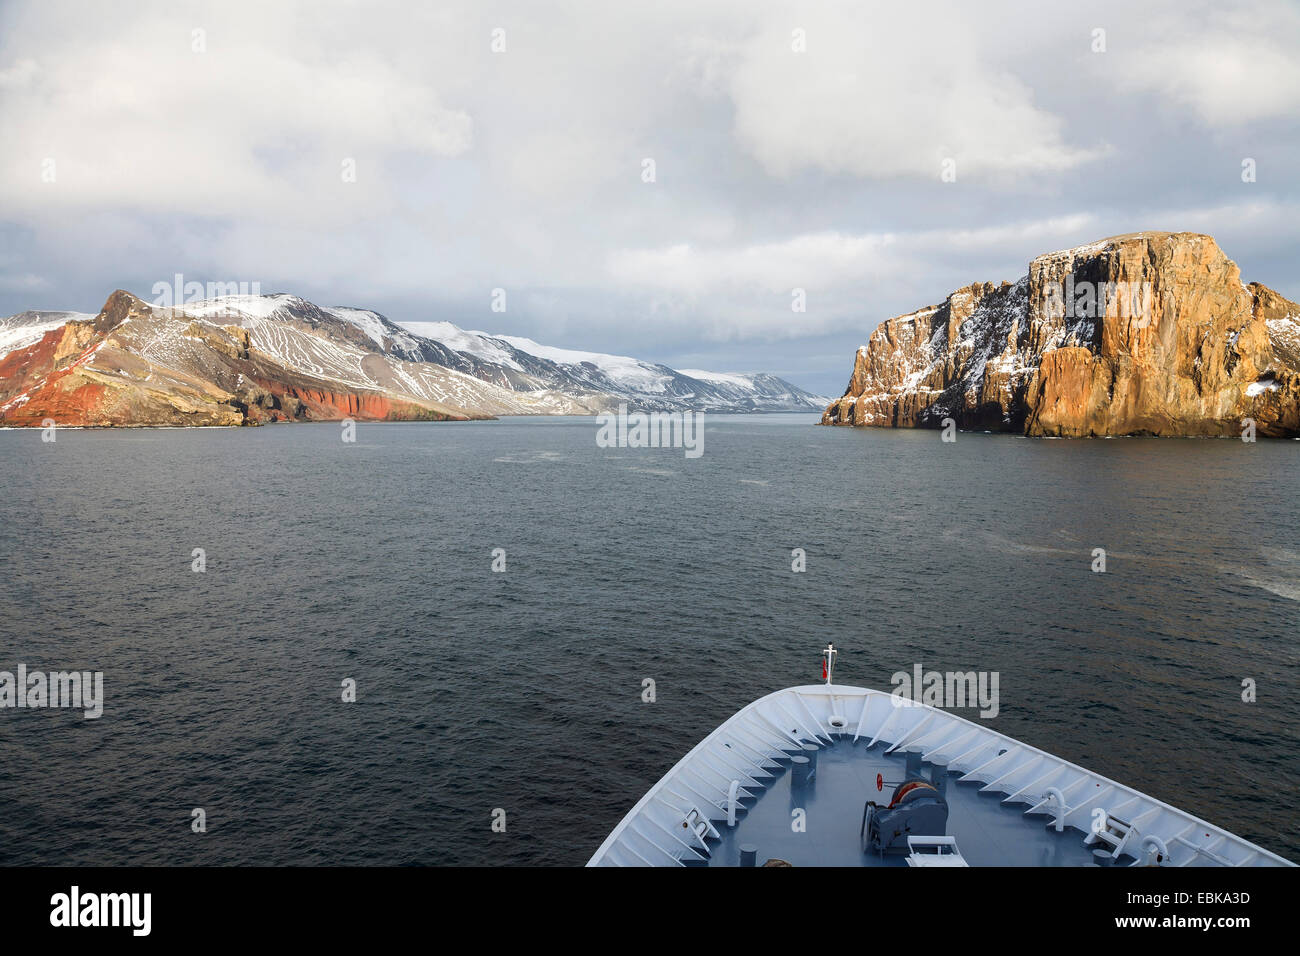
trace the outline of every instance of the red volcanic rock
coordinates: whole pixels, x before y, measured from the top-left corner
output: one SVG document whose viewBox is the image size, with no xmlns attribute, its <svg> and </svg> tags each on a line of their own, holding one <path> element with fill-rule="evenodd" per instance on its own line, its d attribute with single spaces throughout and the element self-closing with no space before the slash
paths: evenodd
<svg viewBox="0 0 1300 956">
<path fill-rule="evenodd" d="M 48 418 L 62 426 L 175 425 L 252 425 L 280 421 L 340 420 L 463 420 L 493 416 L 432 400 L 419 393 L 421 384 L 456 374 L 410 361 L 396 371 L 387 358 L 357 347 L 354 330 L 329 327 L 270 330 L 267 349 L 259 348 L 257 333 L 238 325 L 219 325 L 177 310 L 156 308 L 121 290 L 113 293 L 93 321 L 74 320 L 46 333 L 39 341 L 0 357 L 0 425 L 41 426 Z M 353 374 L 349 382 L 325 376 L 323 355 Z"/>
<path fill-rule="evenodd" d="M 313 420 L 438 420 L 454 417 L 464 420 L 466 416 L 451 416 L 407 402 L 403 402 L 381 393 L 351 393 L 285 385 L 273 382 L 262 382 L 263 387 L 283 402 L 287 399 L 308 410 L 304 413 Z"/>
<path fill-rule="evenodd" d="M 826 408 L 822 423 L 896 427 L 939 427 L 950 417 L 960 428 L 1009 431 L 1041 436 L 1165 435 L 1240 436 L 1245 418 L 1254 420 L 1259 436 L 1300 436 L 1300 306 L 1259 284 L 1243 285 L 1238 268 L 1208 236 L 1189 233 L 1143 233 L 1117 237 L 1033 259 L 1027 276 L 1014 284 L 977 283 L 953 293 L 943 303 L 885 321 L 858 352 L 846 394 Z"/>
</svg>

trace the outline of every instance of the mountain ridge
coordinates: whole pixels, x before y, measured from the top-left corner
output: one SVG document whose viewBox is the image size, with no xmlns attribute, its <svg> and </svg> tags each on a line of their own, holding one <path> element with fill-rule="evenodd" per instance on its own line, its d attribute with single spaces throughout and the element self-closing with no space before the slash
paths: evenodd
<svg viewBox="0 0 1300 956">
<path fill-rule="evenodd" d="M 153 305 L 124 290 L 116 290 L 97 315 L 28 311 L 0 320 L 0 425 L 37 425 L 51 419 L 62 425 L 233 425 L 349 418 L 390 420 L 463 419 L 535 414 L 599 414 L 623 404 L 643 410 L 761 411 L 822 408 L 824 400 L 772 376 L 711 373 L 734 381 L 714 382 L 692 379 L 666 366 L 597 353 L 573 353 L 596 361 L 556 362 L 545 353 L 562 353 L 526 339 L 467 332 L 446 322 L 437 325 L 461 349 L 398 324 L 372 309 L 321 307 L 290 293 L 226 296 L 173 306 Z"/>
</svg>

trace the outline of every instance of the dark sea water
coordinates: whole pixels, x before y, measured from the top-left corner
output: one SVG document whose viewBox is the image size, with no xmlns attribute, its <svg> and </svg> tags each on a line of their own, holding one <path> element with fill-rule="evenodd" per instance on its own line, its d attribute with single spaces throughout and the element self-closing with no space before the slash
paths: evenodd
<svg viewBox="0 0 1300 956">
<path fill-rule="evenodd" d="M 466 424 L 359 424 L 356 444 L 342 443 L 338 424 L 249 429 L 61 431 L 50 445 L 35 431 L 0 431 L 0 670 L 103 670 L 107 702 L 98 721 L 67 710 L 0 710 L 0 864 L 582 864 L 648 787 L 714 726 L 763 693 L 820 678 L 819 650 L 830 639 L 842 649 L 838 681 L 887 689 L 896 670 L 997 670 L 1002 701 L 993 728 L 1150 793 L 1293 859 L 1300 859 L 1300 517 L 1300 443 L 1217 440 L 1045 441 L 970 433 L 944 445 L 937 433 L 817 428 L 810 416 L 709 417 L 703 455 L 597 447 L 593 419 L 522 419 Z M 791 549 L 807 550 L 807 573 L 791 573 Z M 1094 547 L 1107 549 L 1107 573 L 1090 571 Z M 206 810 L 207 833 L 190 831 L 194 807 Z M 341 702 L 343 679 L 357 681 L 358 702 Z M 506 573 L 492 573 L 492 549 L 506 549 Z M 206 550 L 206 573 L 191 571 L 192 549 Z M 1258 701 L 1241 701 L 1242 679 L 1256 681 Z M 506 833 L 491 832 L 493 809 L 506 810 Z M 656 702 L 641 702 L 643 678 L 656 681 Z"/>
</svg>

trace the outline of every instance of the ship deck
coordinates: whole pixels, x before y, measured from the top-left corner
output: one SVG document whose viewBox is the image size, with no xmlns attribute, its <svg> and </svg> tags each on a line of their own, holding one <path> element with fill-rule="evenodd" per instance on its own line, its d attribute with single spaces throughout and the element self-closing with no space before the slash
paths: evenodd
<svg viewBox="0 0 1300 956">
<path fill-rule="evenodd" d="M 740 847 L 746 843 L 756 848 L 759 867 L 773 857 L 797 866 L 906 866 L 906 853 L 862 852 L 860 834 L 865 804 L 869 800 L 888 802 L 893 783 L 903 779 L 906 761 L 901 753 L 885 754 L 885 747 L 841 738 L 819 751 L 816 775 L 805 785 L 793 786 L 793 775 L 787 767 L 738 819 L 734 830 L 722 822 L 715 825 L 722 839 L 710 842 L 710 859 L 697 865 L 740 866 Z M 1025 817 L 1023 807 L 1004 804 L 1000 793 L 982 793 L 976 783 L 958 783 L 955 775 L 948 777 L 945 794 L 949 807 L 947 834 L 955 837 L 962 856 L 970 866 L 1089 866 L 1099 861 L 1074 831 L 1055 832 L 1048 816 Z M 794 809 L 804 809 L 806 832 L 796 832 L 792 827 Z M 884 793 L 876 791 L 876 774 L 885 778 Z"/>
</svg>

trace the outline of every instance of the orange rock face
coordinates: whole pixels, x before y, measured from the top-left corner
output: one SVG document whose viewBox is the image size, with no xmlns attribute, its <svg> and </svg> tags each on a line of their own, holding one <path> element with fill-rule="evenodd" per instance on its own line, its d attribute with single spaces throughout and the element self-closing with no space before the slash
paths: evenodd
<svg viewBox="0 0 1300 956">
<path fill-rule="evenodd" d="M 975 284 L 955 292 L 943 303 L 883 322 L 859 351 L 846 393 L 824 411 L 823 424 L 940 428 L 948 418 L 964 429 L 1001 430 L 1040 436 L 1177 435 L 1240 435 L 1252 420 L 1259 436 L 1300 436 L 1300 307 L 1260 284 L 1242 285 L 1239 269 L 1208 236 L 1189 233 L 1144 233 L 1118 237 L 1034 259 L 1025 278 L 1014 284 Z"/>
</svg>

